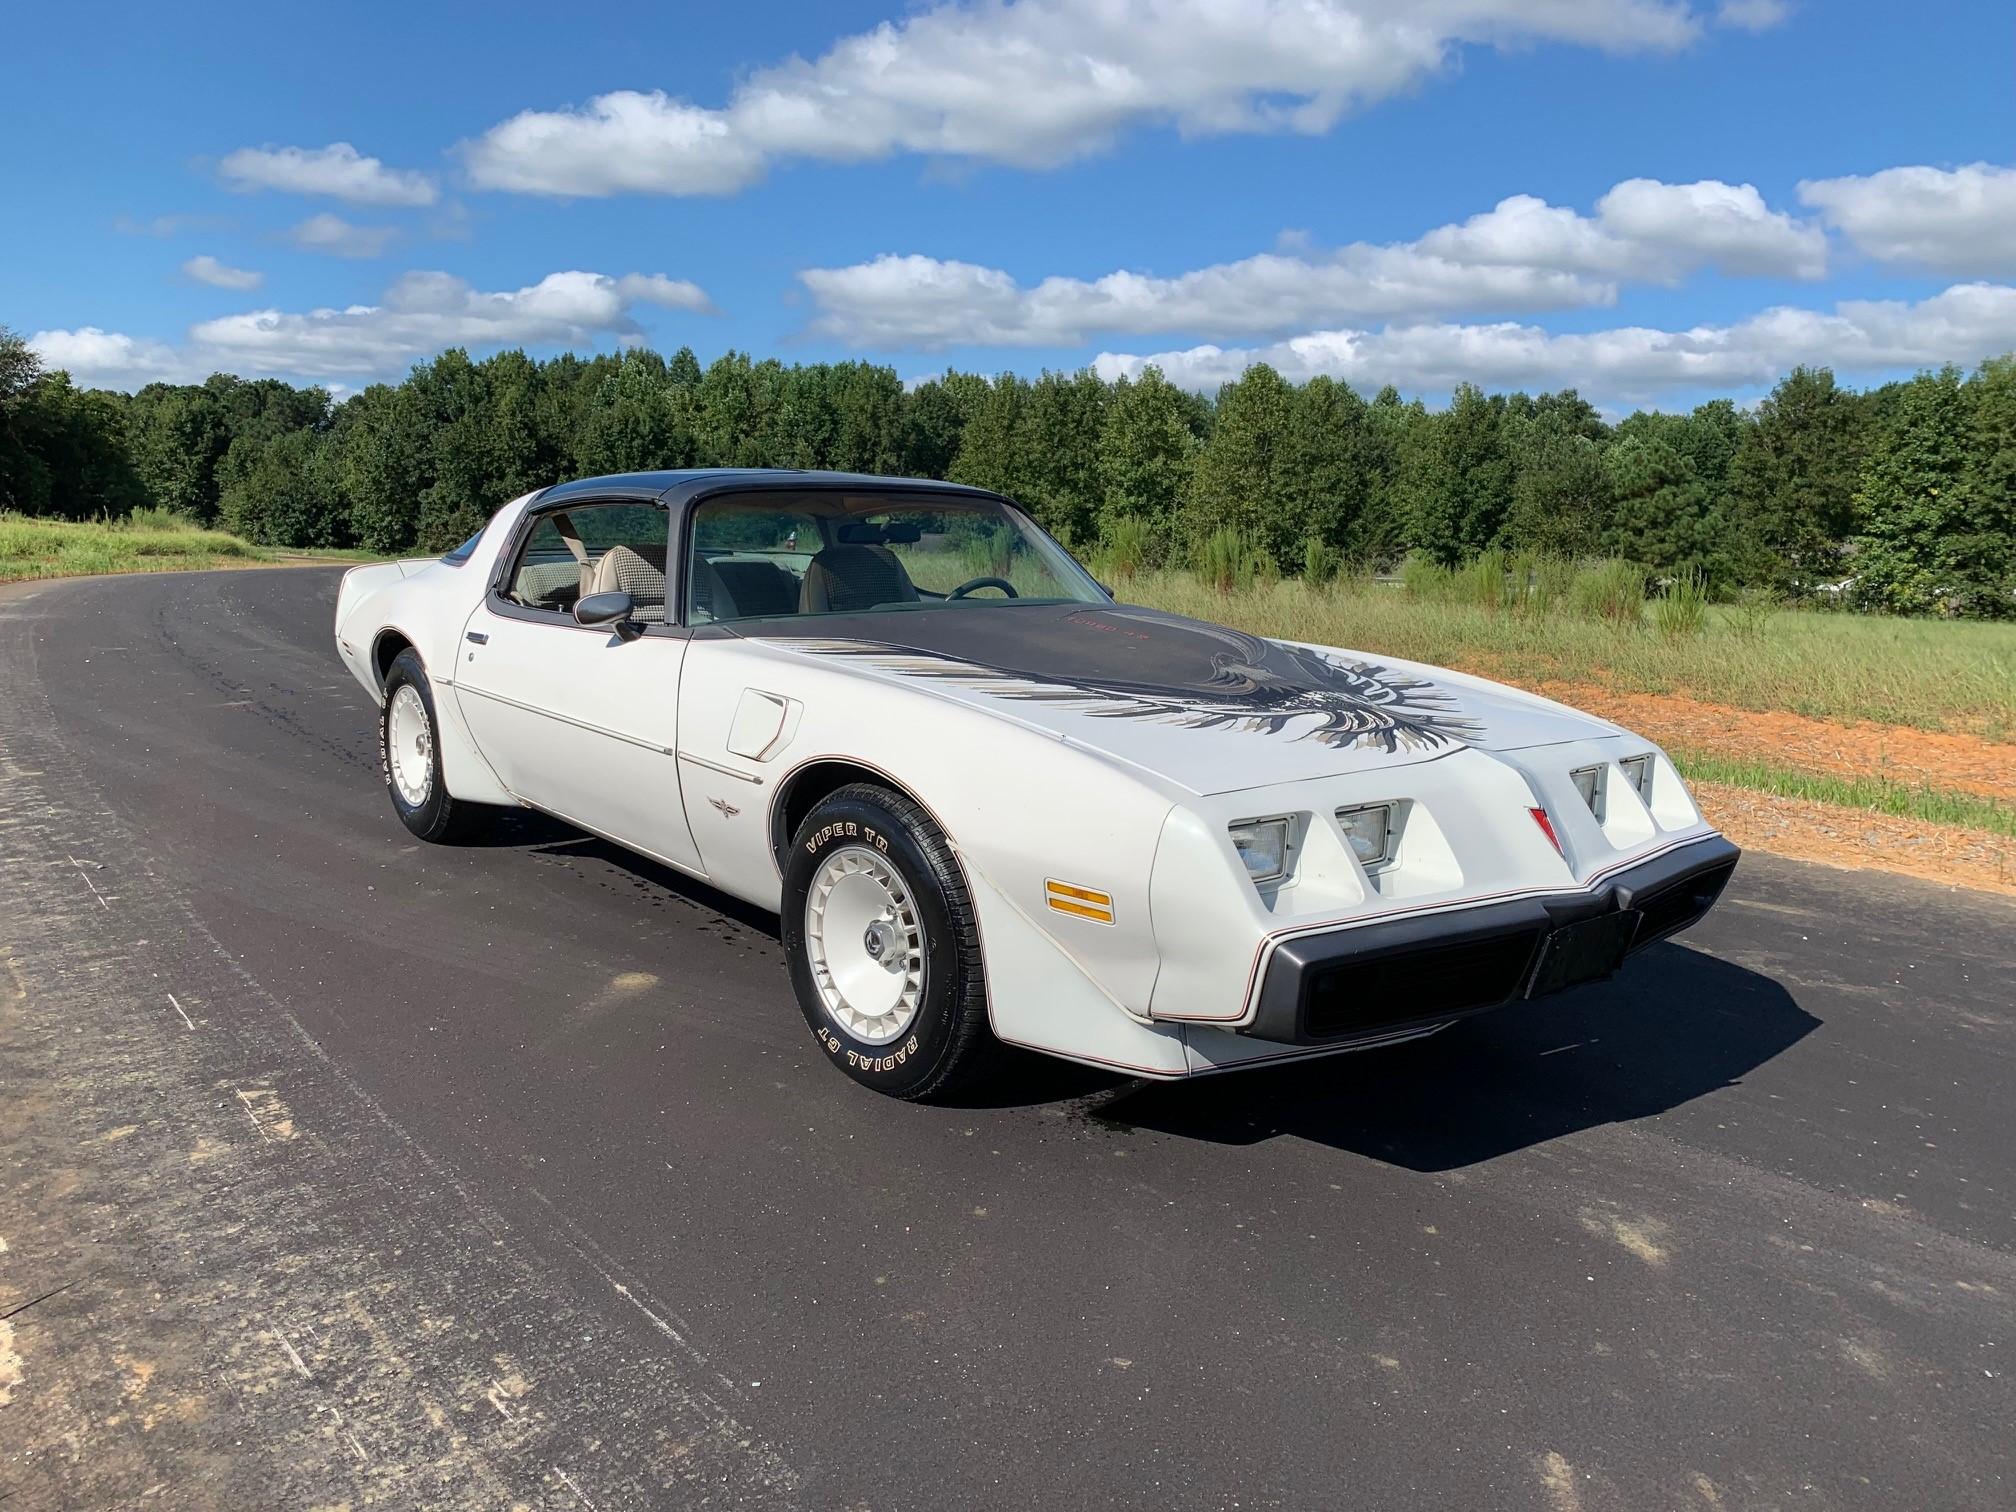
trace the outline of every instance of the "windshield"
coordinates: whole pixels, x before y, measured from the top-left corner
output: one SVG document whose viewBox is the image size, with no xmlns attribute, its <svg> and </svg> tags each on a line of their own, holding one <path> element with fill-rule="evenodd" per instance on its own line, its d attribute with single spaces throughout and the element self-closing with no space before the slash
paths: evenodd
<svg viewBox="0 0 2016 1512">
<path fill-rule="evenodd" d="M 705 500 L 695 510 L 686 572 L 689 624 L 784 616 L 845 614 L 904 609 L 957 611 L 1056 602 L 1107 603 L 1110 599 L 1065 550 L 1018 512 L 989 500 L 955 496 L 770 492 Z"/>
</svg>

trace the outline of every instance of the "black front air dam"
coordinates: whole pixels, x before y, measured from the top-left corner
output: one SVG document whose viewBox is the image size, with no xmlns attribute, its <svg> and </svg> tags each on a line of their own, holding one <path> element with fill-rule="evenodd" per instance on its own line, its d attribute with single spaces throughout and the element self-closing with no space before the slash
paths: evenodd
<svg viewBox="0 0 2016 1512">
<path fill-rule="evenodd" d="M 1296 1045 L 1343 1044 L 1442 1023 L 1609 974 L 1621 957 L 1696 923 L 1719 897 L 1741 854 L 1734 844 L 1714 835 L 1616 873 L 1591 890 L 1473 906 L 1296 938 L 1277 945 L 1267 967 L 1254 1024 L 1240 1031 L 1254 1038 Z"/>
</svg>

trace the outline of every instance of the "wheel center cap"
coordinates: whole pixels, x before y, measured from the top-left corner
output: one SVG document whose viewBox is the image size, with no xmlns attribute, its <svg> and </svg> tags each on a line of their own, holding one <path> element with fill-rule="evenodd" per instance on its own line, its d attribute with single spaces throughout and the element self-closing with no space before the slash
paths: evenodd
<svg viewBox="0 0 2016 1512">
<path fill-rule="evenodd" d="M 889 920 L 877 920 L 869 924 L 864 933 L 863 946 L 870 959 L 886 964 L 894 964 L 886 958 L 892 955 L 897 945 L 896 930 Z"/>
</svg>

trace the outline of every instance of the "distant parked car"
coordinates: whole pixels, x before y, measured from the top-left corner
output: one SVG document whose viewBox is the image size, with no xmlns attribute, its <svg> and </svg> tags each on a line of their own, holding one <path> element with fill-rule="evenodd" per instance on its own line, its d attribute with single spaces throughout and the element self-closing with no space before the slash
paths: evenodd
<svg viewBox="0 0 2016 1512">
<path fill-rule="evenodd" d="M 1287 641 L 1117 603 L 1011 500 L 946 483 L 813 473 L 704 470 L 586 479 L 518 498 L 443 559 L 353 568 L 338 593 L 335 636 L 344 662 L 380 705 L 385 778 L 397 817 L 418 837 L 442 841 L 504 804 L 540 809 L 777 913 L 803 1017 L 832 1064 L 873 1089 L 911 1099 L 947 1095 L 1008 1043 L 1144 1077 L 1175 1079 L 1417 1038 L 1465 1016 L 1611 975 L 1629 954 L 1697 922 L 1723 889 L 1738 851 L 1704 822 L 1672 764 L 1649 741 L 1559 704 L 1452 671 Z"/>
</svg>

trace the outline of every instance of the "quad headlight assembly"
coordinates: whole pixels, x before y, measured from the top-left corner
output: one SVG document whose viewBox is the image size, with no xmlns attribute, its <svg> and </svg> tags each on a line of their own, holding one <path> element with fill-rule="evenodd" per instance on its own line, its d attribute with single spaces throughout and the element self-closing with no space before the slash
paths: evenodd
<svg viewBox="0 0 2016 1512">
<path fill-rule="evenodd" d="M 1229 828 L 1230 837 L 1250 880 L 1257 886 L 1278 881 L 1287 875 L 1290 844 L 1291 821 L 1286 816 L 1236 821 Z"/>
<path fill-rule="evenodd" d="M 1625 777 L 1629 780 L 1641 799 L 1649 805 L 1651 799 L 1654 769 L 1654 757 L 1648 752 L 1622 759 L 1618 764 Z"/>
<path fill-rule="evenodd" d="M 1574 786 L 1590 812 L 1600 824 L 1604 818 L 1605 778 L 1606 767 L 1598 765 L 1575 769 L 1570 774 Z"/>
<path fill-rule="evenodd" d="M 1391 864 L 1397 854 L 1404 812 L 1404 805 L 1389 802 L 1351 806 L 1337 810 L 1336 817 L 1354 857 L 1367 872 L 1375 871 Z"/>
</svg>

